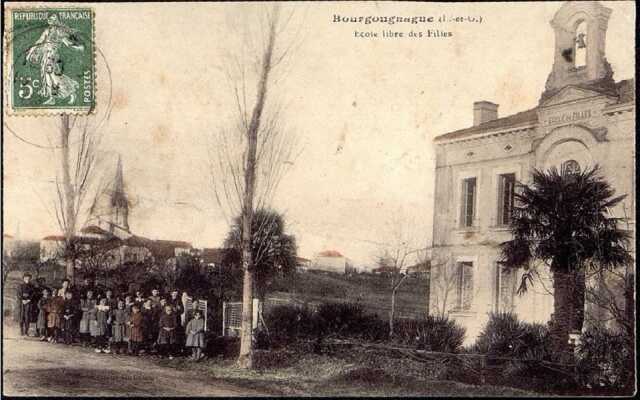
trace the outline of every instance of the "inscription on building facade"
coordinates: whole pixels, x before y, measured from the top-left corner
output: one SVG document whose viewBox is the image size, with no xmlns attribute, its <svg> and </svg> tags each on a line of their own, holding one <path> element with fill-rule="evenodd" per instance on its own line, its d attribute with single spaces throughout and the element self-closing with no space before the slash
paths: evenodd
<svg viewBox="0 0 640 400">
<path fill-rule="evenodd" d="M 547 125 L 553 125 L 557 124 L 568 123 L 577 121 L 591 118 L 592 114 L 591 110 L 582 110 L 580 111 L 576 111 L 563 113 L 558 115 L 554 115 L 549 117 L 546 122 Z"/>
</svg>

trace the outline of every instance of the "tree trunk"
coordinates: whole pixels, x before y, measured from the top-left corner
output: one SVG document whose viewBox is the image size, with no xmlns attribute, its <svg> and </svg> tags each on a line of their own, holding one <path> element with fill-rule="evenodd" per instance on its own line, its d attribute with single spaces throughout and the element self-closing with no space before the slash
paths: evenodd
<svg viewBox="0 0 640 400">
<path fill-rule="evenodd" d="M 396 298 L 397 286 L 392 290 L 391 301 L 391 305 L 389 321 L 389 338 L 392 338 L 394 334 L 394 330 L 395 310 L 395 302 Z"/>
<path fill-rule="evenodd" d="M 64 198 L 60 207 L 63 212 L 62 218 L 65 240 L 66 252 L 65 250 L 66 277 L 74 284 L 74 267 L 75 265 L 73 252 L 73 237 L 75 233 L 76 224 L 75 205 L 75 191 L 72 184 L 70 174 L 70 150 L 69 146 L 70 124 L 68 115 L 61 115 L 61 128 L 60 132 L 61 136 L 62 166 Z"/>
<path fill-rule="evenodd" d="M 569 345 L 569 332 L 574 331 L 581 332 L 584 320 L 585 275 L 583 270 L 569 273 L 557 272 L 553 272 L 554 304 L 554 312 L 551 324 L 550 331 L 553 349 L 555 353 L 561 357 L 571 357 L 571 349 Z"/>
<path fill-rule="evenodd" d="M 394 334 L 395 309 L 396 297 L 397 291 L 405 279 L 408 275 L 404 274 L 406 275 L 402 275 L 397 283 L 393 282 L 392 283 L 391 306 L 389 324 L 389 337 L 392 338 Z"/>
<path fill-rule="evenodd" d="M 249 267 L 251 256 L 249 247 L 249 255 L 245 254 L 245 250 L 243 248 L 243 300 L 241 329 L 241 345 L 238 360 L 238 367 L 245 368 L 249 369 L 253 367 L 253 322 L 253 274 Z"/>
<path fill-rule="evenodd" d="M 253 283 L 254 279 L 253 272 L 253 263 L 251 247 L 253 212 L 253 200 L 255 191 L 257 139 L 261 124 L 261 119 L 266 99 L 268 79 L 272 64 L 272 58 L 275 41 L 277 13 L 276 13 L 270 27 L 268 42 L 262 61 L 262 69 L 258 85 L 256 101 L 249 126 L 247 130 L 247 138 L 248 142 L 245 175 L 245 190 L 243 199 L 242 220 L 242 238 L 241 242 L 243 271 L 243 303 L 242 314 L 241 345 L 238 360 L 238 367 L 249 369 L 253 367 Z"/>
</svg>

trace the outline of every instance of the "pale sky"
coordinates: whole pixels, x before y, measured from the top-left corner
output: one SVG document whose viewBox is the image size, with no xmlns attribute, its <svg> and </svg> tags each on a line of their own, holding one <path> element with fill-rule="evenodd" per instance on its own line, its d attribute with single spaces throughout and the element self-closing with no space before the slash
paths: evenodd
<svg viewBox="0 0 640 400">
<path fill-rule="evenodd" d="M 512 3 L 295 3 L 301 30 L 287 33 L 303 39 L 271 94 L 284 106 L 283 121 L 297 136 L 303 151 L 279 188 L 273 206 L 286 214 L 289 231 L 296 235 L 300 256 L 311 258 L 316 252 L 335 248 L 358 263 L 371 263 L 377 244 L 389 236 L 390 224 L 399 213 L 411 221 L 416 243 L 431 243 L 434 164 L 432 139 L 440 134 L 472 125 L 472 102 L 485 99 L 499 104 L 500 117 L 536 106 L 553 61 L 553 32 L 549 24 L 562 2 Z M 98 110 L 108 99 L 107 63 L 111 73 L 113 112 L 104 130 L 103 147 L 112 170 L 118 153 L 122 156 L 127 191 L 135 204 L 129 215 L 132 232 L 151 238 L 186 240 L 200 247 L 220 247 L 228 227 L 210 191 L 207 148 L 216 129 L 229 124 L 234 102 L 221 72 L 224 55 L 237 45 L 237 38 L 230 37 L 229 24 L 239 20 L 250 5 L 235 3 L 174 3 L 132 4 L 92 4 L 96 15 L 96 45 L 104 56 L 98 55 Z M 4 150 L 4 232 L 14 234 L 19 223 L 21 237 L 36 239 L 59 231 L 49 204 L 55 195 L 55 159 L 50 152 L 25 143 L 3 128 Z M 632 2 L 601 2 L 613 10 L 607 34 L 606 55 L 613 68 L 616 81 L 634 77 L 635 10 Z M 334 14 L 346 16 L 373 15 L 430 16 L 482 16 L 482 23 L 434 23 L 430 25 L 333 23 Z M 56 121 L 45 117 L 5 117 L 5 123 L 23 139 L 47 146 L 56 133 Z M 454 32 L 450 38 L 356 38 L 353 31 L 424 31 L 428 28 Z"/>
</svg>

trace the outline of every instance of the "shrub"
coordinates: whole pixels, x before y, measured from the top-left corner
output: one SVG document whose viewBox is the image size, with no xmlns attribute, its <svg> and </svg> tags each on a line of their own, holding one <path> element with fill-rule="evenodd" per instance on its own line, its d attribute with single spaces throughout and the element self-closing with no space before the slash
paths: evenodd
<svg viewBox="0 0 640 400">
<path fill-rule="evenodd" d="M 273 308 L 265 314 L 265 321 L 267 325 L 270 344 L 286 344 L 300 338 L 307 337 L 313 334 L 314 328 L 314 323 L 311 311 L 307 308 L 294 305 L 281 305 Z"/>
<path fill-rule="evenodd" d="M 369 340 L 378 340 L 387 336 L 388 332 L 385 321 L 380 320 L 375 314 L 366 314 L 363 308 L 360 304 L 352 303 L 324 303 L 319 306 L 314 317 L 314 326 L 317 334 L 325 336 L 331 336 L 355 338 L 359 338 Z"/>
<path fill-rule="evenodd" d="M 417 320 L 410 319 L 396 320 L 394 330 L 396 334 L 395 341 L 409 345 L 414 345 L 421 349 L 429 351 L 446 352 L 454 353 L 461 350 L 466 331 L 464 327 L 459 326 L 456 322 L 445 317 L 428 315 L 425 319 Z"/>
<path fill-rule="evenodd" d="M 207 332 L 205 341 L 206 347 L 204 352 L 207 356 L 212 357 L 220 356 L 224 358 L 230 358 L 237 357 L 240 346 L 240 337 L 224 337 L 215 335 L 211 332 Z"/>
<path fill-rule="evenodd" d="M 635 377 L 634 372 L 635 368 L 633 340 L 622 333 L 618 333 L 602 327 L 594 327 L 587 330 L 582 336 L 581 342 L 578 346 L 578 369 L 580 373 L 582 382 L 589 387 L 600 389 L 620 391 L 632 391 Z"/>
<path fill-rule="evenodd" d="M 486 325 L 478 337 L 473 349 L 479 353 L 497 356 L 532 359 L 550 359 L 549 347 L 549 332 L 545 325 L 533 323 L 533 324 L 520 321 L 514 313 L 492 313 Z"/>
</svg>

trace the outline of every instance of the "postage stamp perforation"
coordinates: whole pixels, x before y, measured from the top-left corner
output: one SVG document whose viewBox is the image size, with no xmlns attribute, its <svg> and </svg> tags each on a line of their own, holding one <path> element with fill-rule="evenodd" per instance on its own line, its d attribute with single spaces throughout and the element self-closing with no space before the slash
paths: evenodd
<svg viewBox="0 0 640 400">
<path fill-rule="evenodd" d="M 62 7 L 54 7 L 42 5 L 7 7 L 5 11 L 5 18 L 7 25 L 3 39 L 4 49 L 3 60 L 5 72 L 5 84 L 3 96 L 5 103 L 6 115 L 28 117 L 70 115 L 88 115 L 96 113 L 97 93 L 97 65 L 95 17 L 94 8 L 86 6 Z M 44 29 L 38 42 L 29 48 L 29 52 L 39 44 L 44 50 L 38 49 L 41 64 L 40 69 L 41 77 L 48 73 L 55 85 L 47 84 L 55 90 L 49 92 L 49 99 L 41 104 L 33 104 L 16 106 L 15 102 L 17 82 L 17 65 L 15 65 L 15 50 L 16 42 L 21 36 L 34 29 Z M 61 58 L 59 48 L 63 45 L 84 51 L 90 50 L 87 55 L 81 56 L 88 61 L 82 89 L 79 82 L 63 74 L 64 62 Z M 59 14 L 65 11 L 79 13 L 87 13 L 88 19 L 88 25 L 86 34 L 76 27 L 64 25 L 68 21 L 58 22 Z M 39 26 L 18 29 L 14 16 L 19 12 L 40 14 L 38 22 Z M 67 104 L 55 104 L 56 99 L 67 100 L 67 96 L 71 98 Z M 28 55 L 32 64 L 36 64 L 33 60 L 39 57 Z M 89 45 L 87 49 L 84 45 L 76 46 L 83 42 Z M 45 55 L 49 57 L 45 70 Z M 45 79 L 41 79 L 40 83 L 45 86 Z M 84 104 L 77 104 L 84 97 Z M 49 32 L 54 39 L 48 40 Z M 59 71 L 55 71 L 55 66 L 59 66 Z M 46 34 L 47 40 L 41 41 Z M 87 92 L 87 81 L 90 87 Z M 78 40 L 84 36 L 84 41 Z M 57 84 L 61 79 L 63 84 Z M 26 81 L 31 82 L 29 76 Z M 30 88 L 30 93 L 35 90 Z M 44 21 L 43 15 L 47 17 Z M 73 39 L 71 44 L 69 38 Z"/>
</svg>

